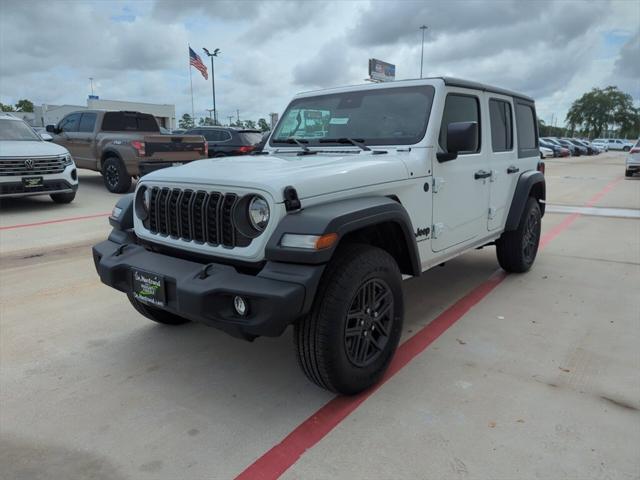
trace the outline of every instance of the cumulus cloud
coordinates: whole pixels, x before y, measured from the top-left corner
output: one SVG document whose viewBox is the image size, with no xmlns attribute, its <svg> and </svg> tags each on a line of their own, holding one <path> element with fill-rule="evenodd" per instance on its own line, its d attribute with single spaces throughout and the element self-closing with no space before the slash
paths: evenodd
<svg viewBox="0 0 640 480">
<path fill-rule="evenodd" d="M 216 101 L 221 120 L 241 109 L 241 117 L 254 119 L 283 109 L 291 96 L 301 90 L 362 82 L 367 74 L 367 59 L 374 57 L 396 64 L 397 79 L 419 76 L 421 24 L 428 24 L 424 54 L 426 75 L 449 75 L 490 83 L 532 95 L 538 100 L 543 118 L 552 112 L 562 118 L 570 102 L 591 87 L 615 84 L 639 98 L 640 3 L 616 0 L 523 2 L 518 0 L 342 1 L 159 0 L 142 2 L 130 0 L 80 0 L 59 2 L 60 8 L 53 8 L 45 1 L 0 2 L 0 101 L 13 104 L 18 98 L 29 98 L 38 103 L 84 103 L 88 89 L 88 76 L 96 77 L 97 91 L 103 98 L 176 104 L 178 115 L 192 110 L 186 49 L 188 42 L 206 60 L 200 47 L 221 48 L 222 54 L 216 60 Z M 204 116 L 211 105 L 211 84 L 193 71 L 193 89 L 197 116 Z M 614 30 L 617 43 L 607 44 L 606 37 Z"/>
</svg>

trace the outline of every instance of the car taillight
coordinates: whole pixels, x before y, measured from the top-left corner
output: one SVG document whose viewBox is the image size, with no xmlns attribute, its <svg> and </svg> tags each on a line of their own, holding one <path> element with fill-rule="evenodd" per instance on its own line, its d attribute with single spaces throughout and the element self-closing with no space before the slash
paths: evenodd
<svg viewBox="0 0 640 480">
<path fill-rule="evenodd" d="M 145 156 L 145 142 L 135 140 L 130 143 L 132 147 L 136 150 L 137 156 L 141 156 L 139 157 Z"/>
<path fill-rule="evenodd" d="M 239 152 L 242 153 L 246 153 L 250 152 L 255 149 L 255 146 L 243 146 L 239 147 Z"/>
<path fill-rule="evenodd" d="M 208 157 L 208 142 L 205 141 L 204 143 L 204 147 L 203 151 L 204 157 Z"/>
<path fill-rule="evenodd" d="M 537 165 L 537 170 L 544 175 L 545 171 L 545 164 L 543 161 L 539 161 Z"/>
<path fill-rule="evenodd" d="M 630 153 L 640 153 L 640 147 L 635 147 L 630 150 Z"/>
</svg>

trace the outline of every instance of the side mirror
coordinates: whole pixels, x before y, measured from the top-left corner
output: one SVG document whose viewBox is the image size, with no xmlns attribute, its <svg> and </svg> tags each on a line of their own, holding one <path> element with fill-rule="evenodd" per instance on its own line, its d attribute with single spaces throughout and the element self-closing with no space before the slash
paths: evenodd
<svg viewBox="0 0 640 480">
<path fill-rule="evenodd" d="M 454 122 L 447 125 L 447 152 L 440 152 L 436 154 L 437 158 L 439 162 L 444 162 L 456 159 L 459 152 L 472 152 L 478 149 L 478 122 Z"/>
<path fill-rule="evenodd" d="M 53 139 L 53 138 L 50 134 L 42 132 L 41 134 L 40 132 L 40 137 L 45 141 L 52 141 Z"/>
<path fill-rule="evenodd" d="M 56 126 L 51 124 L 46 126 L 46 131 L 50 133 L 56 133 Z"/>
</svg>

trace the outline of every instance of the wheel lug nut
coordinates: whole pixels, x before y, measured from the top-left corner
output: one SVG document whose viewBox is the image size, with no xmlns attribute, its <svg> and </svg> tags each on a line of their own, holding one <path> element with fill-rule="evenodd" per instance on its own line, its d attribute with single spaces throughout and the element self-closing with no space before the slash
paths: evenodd
<svg viewBox="0 0 640 480">
<path fill-rule="evenodd" d="M 367 336 L 368 332 L 366 331 L 364 331 L 363 335 L 366 336 Z"/>
</svg>

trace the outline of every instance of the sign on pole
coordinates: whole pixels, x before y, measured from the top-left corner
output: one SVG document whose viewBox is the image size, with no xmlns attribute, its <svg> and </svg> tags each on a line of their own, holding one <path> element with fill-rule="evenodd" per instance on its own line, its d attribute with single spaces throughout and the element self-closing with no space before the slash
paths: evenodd
<svg viewBox="0 0 640 480">
<path fill-rule="evenodd" d="M 369 59 L 369 76 L 371 81 L 378 82 L 395 81 L 395 65 L 376 59 Z"/>
</svg>

